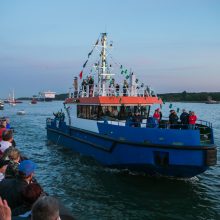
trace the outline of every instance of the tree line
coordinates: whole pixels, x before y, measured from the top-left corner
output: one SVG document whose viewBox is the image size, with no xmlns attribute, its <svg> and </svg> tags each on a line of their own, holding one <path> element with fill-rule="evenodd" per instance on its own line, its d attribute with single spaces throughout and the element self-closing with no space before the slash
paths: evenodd
<svg viewBox="0 0 220 220">
<path fill-rule="evenodd" d="M 211 100 L 220 101 L 220 92 L 201 92 L 195 93 L 183 91 L 182 93 L 174 93 L 158 94 L 158 96 L 162 98 L 162 100 L 170 102 L 205 102 L 209 100 Z"/>
</svg>

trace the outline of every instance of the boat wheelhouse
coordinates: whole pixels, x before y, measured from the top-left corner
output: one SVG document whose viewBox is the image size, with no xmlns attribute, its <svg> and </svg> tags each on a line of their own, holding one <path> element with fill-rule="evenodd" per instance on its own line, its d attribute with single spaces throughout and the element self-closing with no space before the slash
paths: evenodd
<svg viewBox="0 0 220 220">
<path fill-rule="evenodd" d="M 47 139 L 53 143 L 65 146 L 84 155 L 91 156 L 105 166 L 119 168 L 142 171 L 148 174 L 155 174 L 178 177 L 191 177 L 199 174 L 216 164 L 216 147 L 214 143 L 212 124 L 205 121 L 199 121 L 196 125 L 196 129 L 188 129 L 179 122 L 171 128 L 168 120 L 162 120 L 158 124 L 150 115 L 150 109 L 152 105 L 161 105 L 162 101 L 150 87 L 139 83 L 135 75 L 131 72 L 125 74 L 125 78 L 123 84 L 116 83 L 116 80 L 110 70 L 107 60 L 107 33 L 101 33 L 101 44 L 96 43 L 92 51 L 99 45 L 101 60 L 93 66 L 97 71 L 97 82 L 89 76 L 86 83 L 83 79 L 80 87 L 77 76 L 74 80 L 74 90 L 64 102 L 64 107 L 66 111 L 66 121 L 63 112 L 58 112 L 53 119 L 47 118 Z M 82 78 L 82 70 L 79 77 Z M 121 70 L 121 72 L 126 72 L 126 70 Z"/>
</svg>

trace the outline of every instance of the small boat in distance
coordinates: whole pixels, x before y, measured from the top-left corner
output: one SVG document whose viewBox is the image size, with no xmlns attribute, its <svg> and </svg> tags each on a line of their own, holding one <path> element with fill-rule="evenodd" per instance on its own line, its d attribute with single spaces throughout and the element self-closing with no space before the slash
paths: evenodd
<svg viewBox="0 0 220 220">
<path fill-rule="evenodd" d="M 22 103 L 22 101 L 18 100 L 15 99 L 14 90 L 13 90 L 12 94 L 12 98 L 9 92 L 9 96 L 7 100 L 4 100 L 4 103 L 7 103 L 13 106 L 16 106 L 14 105 Z"/>
<path fill-rule="evenodd" d="M 55 118 L 47 118 L 46 124 L 47 134 L 47 138 L 49 142 L 69 148 L 83 155 L 92 157 L 101 164 L 108 167 L 143 172 L 147 174 L 154 175 L 188 178 L 195 176 L 204 172 L 211 166 L 217 165 L 217 148 L 214 142 L 214 137 L 212 123 L 202 120 L 198 120 L 194 128 L 190 130 L 190 126 L 178 122 L 175 124 L 170 124 L 168 119 L 156 119 L 150 115 L 152 106 L 156 108 L 163 104 L 162 100 L 157 95 L 153 89 L 142 80 L 139 80 L 134 73 L 111 57 L 110 51 L 112 44 L 107 42 L 107 33 L 101 33 L 93 48 L 88 54 L 87 58 L 79 75 L 80 83 L 76 75 L 73 82 L 73 91 L 65 101 L 64 104 L 65 114 L 61 111 L 53 114 Z M 94 56 L 94 62 L 88 69 L 88 76 L 85 68 L 95 48 L 100 52 L 99 56 Z"/>
<path fill-rule="evenodd" d="M 4 110 L 4 102 L 0 100 L 0 110 Z"/>
<path fill-rule="evenodd" d="M 213 100 L 212 97 L 209 96 L 207 101 L 204 103 L 209 104 L 220 104 L 220 101 Z"/>
<path fill-rule="evenodd" d="M 17 115 L 25 115 L 27 113 L 23 110 L 21 110 L 17 112 Z"/>
<path fill-rule="evenodd" d="M 37 102 L 36 98 L 32 98 L 31 103 L 32 104 L 37 104 Z"/>
</svg>

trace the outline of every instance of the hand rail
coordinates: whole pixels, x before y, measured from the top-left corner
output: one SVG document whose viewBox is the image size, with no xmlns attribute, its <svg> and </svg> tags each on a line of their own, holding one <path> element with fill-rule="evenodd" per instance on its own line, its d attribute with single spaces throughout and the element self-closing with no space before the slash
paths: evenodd
<svg viewBox="0 0 220 220">
<path fill-rule="evenodd" d="M 115 121 L 104 119 L 105 124 L 106 123 L 123 126 L 141 127 L 144 128 L 148 127 L 149 128 L 153 128 L 170 129 L 168 128 L 177 129 L 189 129 L 189 124 L 181 124 L 180 122 L 176 124 L 170 124 L 169 121 L 162 121 L 163 123 L 156 124 L 156 123 L 139 122 L 131 121 L 121 121 L 113 120 Z M 201 123 L 196 123 L 195 125 L 195 129 L 201 129 L 212 128 L 212 123 L 204 120 L 199 120 L 197 121 Z M 201 125 L 203 126 L 200 126 Z"/>
<path fill-rule="evenodd" d="M 156 93 L 152 90 L 147 90 L 146 88 L 140 87 L 142 88 L 136 87 L 131 87 L 129 86 L 125 88 L 124 89 L 122 84 L 121 83 L 119 88 L 114 87 L 116 86 L 107 87 L 104 91 L 101 87 L 100 89 L 97 84 L 89 84 L 81 86 L 76 92 L 75 90 L 74 94 L 75 98 L 84 97 L 91 97 L 102 96 L 102 94 L 106 94 L 108 96 L 134 96 L 139 97 L 137 96 L 146 97 L 157 97 Z"/>
</svg>

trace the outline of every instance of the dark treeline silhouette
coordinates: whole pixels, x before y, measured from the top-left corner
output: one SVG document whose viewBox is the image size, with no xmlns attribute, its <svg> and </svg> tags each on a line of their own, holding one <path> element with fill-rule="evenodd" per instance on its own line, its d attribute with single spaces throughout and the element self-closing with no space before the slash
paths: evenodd
<svg viewBox="0 0 220 220">
<path fill-rule="evenodd" d="M 179 102 L 205 102 L 211 98 L 211 99 L 216 101 L 220 101 L 220 92 L 201 92 L 195 93 L 183 91 L 182 93 L 174 93 L 158 94 L 158 96 L 162 98 L 163 101 L 167 101 L 170 102 L 174 101 Z"/>
</svg>

